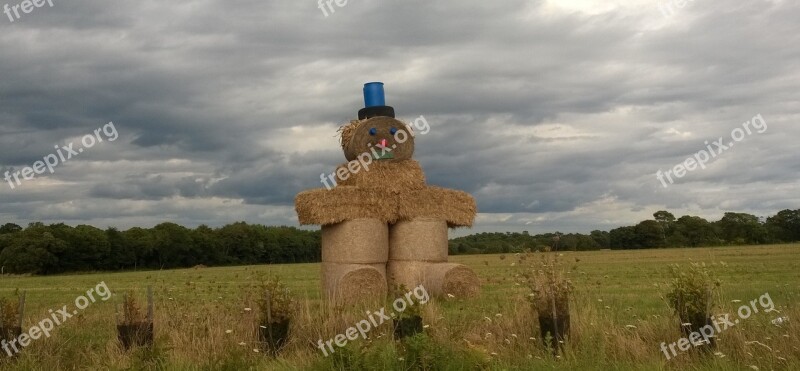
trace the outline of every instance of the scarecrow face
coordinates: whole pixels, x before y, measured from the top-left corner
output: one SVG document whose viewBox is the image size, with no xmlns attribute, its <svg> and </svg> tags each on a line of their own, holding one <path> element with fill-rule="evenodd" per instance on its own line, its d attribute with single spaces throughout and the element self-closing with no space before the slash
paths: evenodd
<svg viewBox="0 0 800 371">
<path fill-rule="evenodd" d="M 375 160 L 407 160 L 412 158 L 414 147 L 414 139 L 405 124 L 393 118 L 380 116 L 351 124 L 357 127 L 343 130 L 342 139 L 343 150 L 348 161 L 356 160 L 362 154 L 367 153 Z"/>
</svg>

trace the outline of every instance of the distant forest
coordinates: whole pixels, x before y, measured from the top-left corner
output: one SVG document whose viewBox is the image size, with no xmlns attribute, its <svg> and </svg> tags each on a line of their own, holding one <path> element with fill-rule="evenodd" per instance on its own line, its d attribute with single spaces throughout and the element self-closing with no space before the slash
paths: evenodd
<svg viewBox="0 0 800 371">
<path fill-rule="evenodd" d="M 598 230 L 591 231 L 588 235 L 577 233 L 562 234 L 558 232 L 534 235 L 526 233 L 481 233 L 450 240 L 450 254 L 514 253 L 529 250 L 543 250 L 547 248 L 565 251 L 580 251 L 604 249 L 641 249 L 675 247 L 691 247 L 737 245 L 752 245 L 796 242 L 800 241 L 800 209 L 791 211 L 787 209 L 763 220 L 753 215 L 742 213 L 727 212 L 719 221 L 710 222 L 700 217 L 687 215 L 676 219 L 674 215 L 666 211 L 659 211 L 653 214 L 654 219 L 643 221 L 633 226 L 620 227 L 607 232 Z"/>
<path fill-rule="evenodd" d="M 46 225 L 36 222 L 24 228 L 16 224 L 6 223 L 0 227 L 0 266 L 5 273 L 55 274 L 73 272 L 182 268 L 200 265 L 209 266 L 319 262 L 321 257 L 319 231 L 309 231 L 291 227 L 272 227 L 239 222 L 219 228 L 204 226 L 191 229 L 172 223 L 163 223 L 151 228 L 132 228 L 122 232 L 114 228 L 100 229 L 85 224 L 74 227 L 63 224 Z M 728 212 L 719 221 L 711 222 L 696 216 L 683 216 L 677 219 L 667 211 L 657 211 L 652 220 L 645 220 L 633 226 L 620 227 L 607 232 L 596 230 L 588 234 L 570 233 L 551 233 L 532 235 L 526 233 L 482 233 L 451 239 L 449 249 L 451 254 L 474 254 L 511 253 L 549 248 L 557 250 L 642 249 L 650 248 L 769 244 L 800 241 L 800 209 L 782 211 L 763 220 L 751 214 Z"/>
</svg>

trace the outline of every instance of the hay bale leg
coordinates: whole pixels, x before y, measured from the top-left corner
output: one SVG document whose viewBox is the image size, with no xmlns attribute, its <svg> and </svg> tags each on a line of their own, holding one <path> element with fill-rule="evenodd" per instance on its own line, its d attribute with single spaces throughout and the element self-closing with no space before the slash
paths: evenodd
<svg viewBox="0 0 800 371">
<path fill-rule="evenodd" d="M 431 218 L 418 218 L 411 220 L 401 220 L 390 226 L 389 231 L 389 259 L 397 261 L 413 261 L 446 262 L 448 257 L 448 229 L 446 220 Z"/>
<path fill-rule="evenodd" d="M 424 284 L 425 276 L 425 271 L 430 263 L 426 262 L 412 261 L 402 261 L 390 260 L 387 265 L 387 269 L 386 273 L 390 287 L 404 286 L 407 291 L 421 284 Z"/>
<path fill-rule="evenodd" d="M 474 298 L 480 294 L 480 281 L 477 275 L 469 268 L 463 265 L 454 263 L 440 263 L 413 261 L 398 261 L 390 260 L 386 267 L 390 285 L 403 285 L 407 291 L 422 285 L 430 295 L 443 298 L 448 298 L 452 296 L 456 298 Z"/>
<path fill-rule="evenodd" d="M 345 304 L 369 302 L 379 302 L 385 300 L 387 293 L 386 268 L 385 264 L 349 264 L 325 262 L 322 265 L 322 276 L 323 292 L 328 301 L 339 304 Z"/>
<path fill-rule="evenodd" d="M 349 220 L 335 224 L 323 226 L 321 238 L 322 246 L 322 280 L 325 296 L 329 301 L 337 303 L 346 303 L 382 300 L 386 297 L 387 287 L 385 265 L 388 259 L 388 227 L 386 223 L 377 219 L 365 219 Z"/>
<path fill-rule="evenodd" d="M 384 264 L 388 261 L 389 245 L 389 236 L 388 225 L 380 219 L 364 219 L 350 220 L 335 224 L 322 226 L 321 242 L 322 248 L 322 262 L 360 264 Z"/>
<path fill-rule="evenodd" d="M 441 297 L 470 298 L 477 297 L 480 293 L 480 281 L 477 275 L 469 268 L 461 264 L 451 263 L 430 263 L 426 269 L 426 275 L 424 283 L 428 288 L 428 292 L 432 295 Z"/>
</svg>

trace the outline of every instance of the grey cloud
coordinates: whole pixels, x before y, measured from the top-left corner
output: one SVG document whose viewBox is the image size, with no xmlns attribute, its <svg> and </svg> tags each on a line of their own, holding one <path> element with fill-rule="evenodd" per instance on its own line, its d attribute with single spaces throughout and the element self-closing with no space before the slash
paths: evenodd
<svg viewBox="0 0 800 371">
<path fill-rule="evenodd" d="M 762 215 L 797 206 L 798 178 L 796 91 L 798 50 L 795 46 L 800 5 L 788 2 L 747 1 L 733 5 L 696 1 L 666 21 L 652 2 L 634 2 L 602 12 L 560 8 L 564 3 L 536 1 L 435 3 L 419 0 L 391 3 L 374 0 L 351 2 L 325 19 L 314 2 L 214 1 L 201 4 L 84 1 L 40 9 L 12 23 L 0 17 L 0 169 L 14 172 L 52 152 L 54 148 L 114 120 L 121 138 L 92 148 L 51 173 L 14 190 L 0 186 L 0 218 L 19 221 L 44 220 L 119 226 L 152 225 L 164 220 L 215 225 L 240 220 L 270 224 L 296 224 L 291 205 L 295 193 L 320 185 L 318 176 L 344 161 L 334 134 L 335 128 L 353 118 L 361 105 L 360 84 L 374 80 L 386 81 L 387 99 L 405 119 L 426 115 L 432 131 L 418 138 L 416 154 L 430 183 L 474 192 L 482 215 L 474 230 L 587 231 L 636 222 L 663 208 L 713 218 L 730 209 Z M 707 169 L 690 173 L 664 190 L 654 172 L 674 166 L 760 112 L 770 125 L 766 133 L 750 136 L 709 164 Z"/>
</svg>

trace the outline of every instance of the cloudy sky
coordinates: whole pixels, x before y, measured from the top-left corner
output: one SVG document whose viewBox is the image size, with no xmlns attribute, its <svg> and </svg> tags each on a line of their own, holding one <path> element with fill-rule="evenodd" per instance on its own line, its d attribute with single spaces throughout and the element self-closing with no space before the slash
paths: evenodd
<svg viewBox="0 0 800 371">
<path fill-rule="evenodd" d="M 192 227 L 201 224 L 216 226 L 242 220 L 251 223 L 297 225 L 292 199 L 299 191 L 320 186 L 319 176 L 344 160 L 335 132 L 363 106 L 361 87 L 367 81 L 385 81 L 388 102 L 406 122 L 423 114 L 432 128 L 417 138 L 417 156 L 431 184 L 466 190 L 476 197 L 480 213 L 473 231 L 585 232 L 635 223 L 662 209 L 716 219 L 726 211 L 741 211 L 763 216 L 800 205 L 800 47 L 800 3 L 791 0 L 693 1 L 681 5 L 653 0 L 435 1 L 349 0 L 344 6 L 320 9 L 316 1 L 61 1 L 24 12 L 10 0 L 8 14 L 0 14 L 0 175 L 22 170 L 72 142 L 76 151 L 84 137 L 112 121 L 119 138 L 100 142 L 31 180 L 4 181 L 0 187 L 0 223 L 57 222 L 126 228 L 170 221 Z M 655 172 L 670 170 L 721 137 L 726 147 L 735 128 L 741 140 L 710 161 L 664 187 Z M 745 133 L 743 124 L 760 114 L 767 126 Z"/>
</svg>

